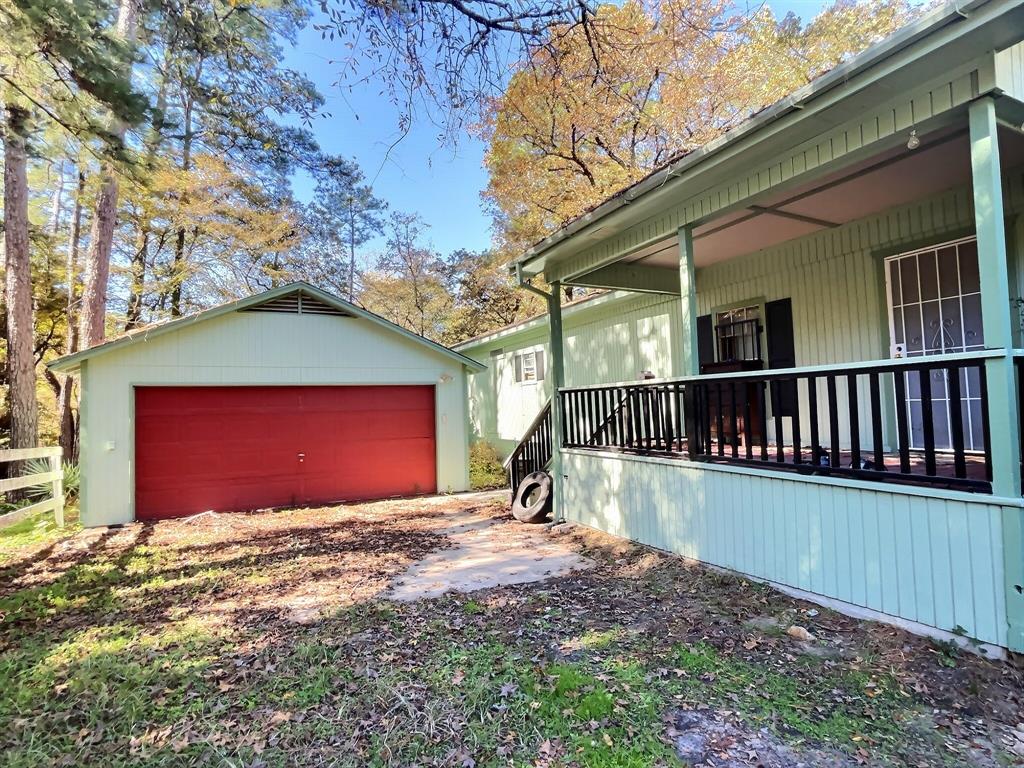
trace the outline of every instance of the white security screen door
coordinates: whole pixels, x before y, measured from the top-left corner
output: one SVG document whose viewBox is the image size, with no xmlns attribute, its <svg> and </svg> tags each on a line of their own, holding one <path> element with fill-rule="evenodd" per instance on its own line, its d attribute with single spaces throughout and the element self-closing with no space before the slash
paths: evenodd
<svg viewBox="0 0 1024 768">
<path fill-rule="evenodd" d="M 892 357 L 914 357 L 984 349 L 977 247 L 976 238 L 970 237 L 887 258 L 885 263 Z M 960 372 L 962 415 L 965 445 L 968 450 L 982 450 L 981 383 L 975 369 Z M 933 418 L 936 448 L 951 448 L 950 419 L 946 373 L 935 370 L 932 375 Z M 907 390 L 911 447 L 923 448 L 923 420 L 918 376 L 907 375 Z"/>
</svg>

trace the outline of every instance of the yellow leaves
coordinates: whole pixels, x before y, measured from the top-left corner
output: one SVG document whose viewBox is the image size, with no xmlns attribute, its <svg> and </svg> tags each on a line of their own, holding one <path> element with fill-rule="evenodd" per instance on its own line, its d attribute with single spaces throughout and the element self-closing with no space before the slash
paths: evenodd
<svg viewBox="0 0 1024 768">
<path fill-rule="evenodd" d="M 182 170 L 166 160 L 159 161 L 151 170 L 144 186 L 137 185 L 126 192 L 152 230 L 186 228 L 203 245 L 215 244 L 225 248 L 257 252 L 281 252 L 293 246 L 296 223 L 294 215 L 268 198 L 259 186 L 251 183 L 222 159 L 208 154 L 200 154 L 194 157 L 191 169 Z"/>
<path fill-rule="evenodd" d="M 493 102 L 477 130 L 489 144 L 485 162 L 491 178 L 483 197 L 492 205 L 503 248 L 518 253 L 567 221 L 679 154 L 705 144 L 752 113 L 776 101 L 904 24 L 911 14 L 906 0 L 837 0 L 806 25 L 793 14 L 778 20 L 766 4 L 747 16 L 723 0 L 631 0 L 621 6 L 601 5 L 589 35 L 581 28 L 558 30 L 512 78 L 503 96 Z"/>
</svg>

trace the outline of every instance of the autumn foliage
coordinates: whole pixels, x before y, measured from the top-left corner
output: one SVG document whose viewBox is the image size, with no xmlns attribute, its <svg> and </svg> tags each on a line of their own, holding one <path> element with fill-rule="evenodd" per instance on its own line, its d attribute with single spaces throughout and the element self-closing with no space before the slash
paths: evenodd
<svg viewBox="0 0 1024 768">
<path fill-rule="evenodd" d="M 780 20 L 766 4 L 748 16 L 724 0 L 632 0 L 620 6 L 608 4 L 598 8 L 595 24 L 558 31 L 517 70 L 504 93 L 492 101 L 477 130 L 488 143 L 486 163 L 491 180 L 483 196 L 493 211 L 502 250 L 512 257 L 593 205 L 634 182 L 671 159 L 706 144 L 752 114 L 792 92 L 906 23 L 914 12 L 906 0 L 838 0 L 807 24 L 791 13 Z"/>
</svg>

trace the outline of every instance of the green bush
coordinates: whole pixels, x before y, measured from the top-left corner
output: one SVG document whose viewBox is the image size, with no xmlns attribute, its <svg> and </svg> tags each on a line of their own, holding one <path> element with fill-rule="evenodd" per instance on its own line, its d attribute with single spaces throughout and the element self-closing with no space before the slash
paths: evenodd
<svg viewBox="0 0 1024 768">
<path fill-rule="evenodd" d="M 78 464 L 74 462 L 63 462 L 63 488 L 65 500 L 69 501 L 78 497 L 80 485 L 80 469 Z M 50 463 L 48 459 L 41 458 L 26 460 L 23 474 L 27 475 L 45 473 L 50 472 Z M 52 492 L 52 484 L 48 482 L 27 489 L 25 493 L 30 499 L 44 499 L 49 497 Z"/>
<path fill-rule="evenodd" d="M 471 487 L 475 490 L 483 490 L 501 487 L 507 484 L 507 477 L 496 449 L 488 441 L 476 441 L 470 446 L 469 469 Z"/>
</svg>

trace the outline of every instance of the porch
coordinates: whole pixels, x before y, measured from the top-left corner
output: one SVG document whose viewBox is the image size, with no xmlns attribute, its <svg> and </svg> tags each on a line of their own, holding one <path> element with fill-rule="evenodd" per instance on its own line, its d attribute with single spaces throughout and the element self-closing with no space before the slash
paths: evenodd
<svg viewBox="0 0 1024 768">
<path fill-rule="evenodd" d="M 993 466 L 985 362 L 998 356 L 985 351 L 849 364 L 841 367 L 817 366 L 764 372 L 711 375 L 654 381 L 560 389 L 560 401 L 563 417 L 563 448 L 610 451 L 631 455 L 652 455 L 816 476 L 844 477 L 874 482 L 904 484 L 991 494 Z M 888 443 L 883 435 L 892 430 L 894 440 Z"/>
<path fill-rule="evenodd" d="M 861 87 L 855 105 L 837 95 L 821 107 L 813 95 L 665 168 L 538 246 L 515 265 L 521 284 L 541 274 L 556 297 L 562 284 L 679 296 L 679 320 L 669 339 L 677 357 L 672 371 L 637 372 L 638 380 L 567 386 L 564 358 L 601 357 L 600 344 L 585 350 L 564 348 L 558 300 L 549 299 L 554 396 L 547 433 L 561 511 L 571 519 L 737 571 L 907 621 L 957 632 L 1017 650 L 1024 650 L 1024 530 L 1021 491 L 1020 307 L 1024 284 L 1024 105 L 999 85 L 1002 54 L 934 67 L 931 82 L 889 74 Z M 512 462 L 545 455 L 526 442 Z"/>
</svg>

